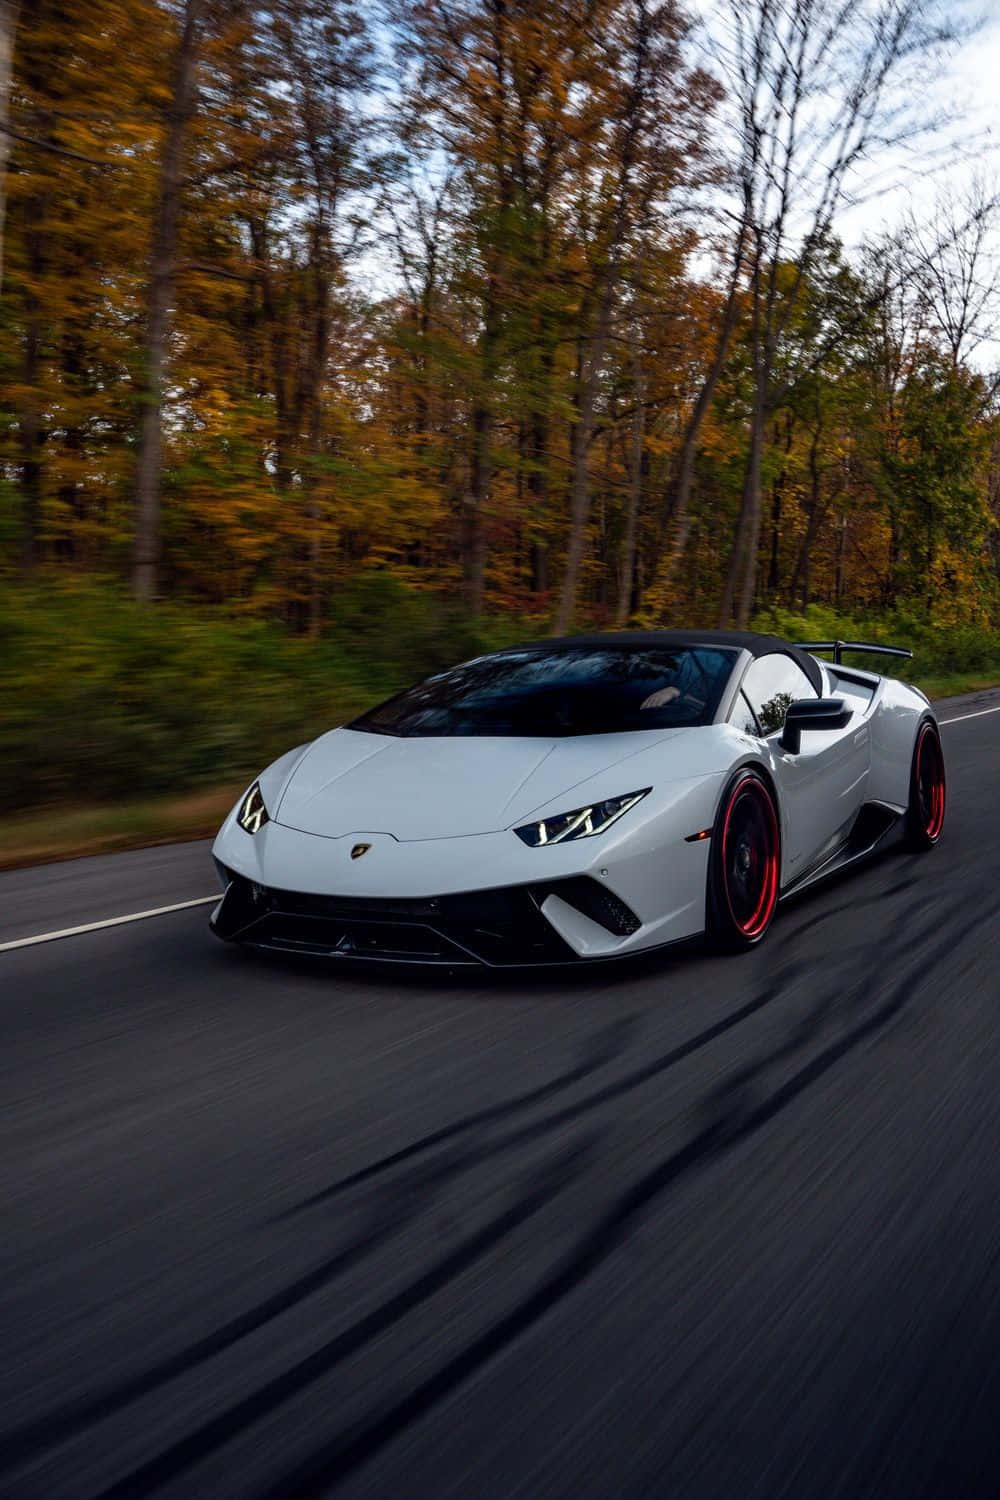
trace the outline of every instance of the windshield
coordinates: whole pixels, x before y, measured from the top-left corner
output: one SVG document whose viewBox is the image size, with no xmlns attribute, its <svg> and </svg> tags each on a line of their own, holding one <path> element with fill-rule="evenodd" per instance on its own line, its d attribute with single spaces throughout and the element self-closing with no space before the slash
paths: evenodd
<svg viewBox="0 0 1000 1500">
<path fill-rule="evenodd" d="M 396 736 L 568 736 L 663 729 L 711 723 L 738 654 L 730 649 L 695 647 L 670 650 L 611 647 L 585 647 L 556 650 L 535 647 L 478 658 L 430 678 L 351 722 L 350 729 Z"/>
</svg>

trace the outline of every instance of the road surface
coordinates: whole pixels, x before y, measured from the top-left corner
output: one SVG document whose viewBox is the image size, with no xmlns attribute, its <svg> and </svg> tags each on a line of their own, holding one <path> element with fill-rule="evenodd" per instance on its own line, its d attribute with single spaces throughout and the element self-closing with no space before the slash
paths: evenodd
<svg viewBox="0 0 1000 1500">
<path fill-rule="evenodd" d="M 496 1497 L 717 1497 L 721 1500 L 995 1496 L 1000 1477 L 1000 694 L 942 704 L 950 809 L 942 845 L 926 857 L 897 853 L 785 908 L 764 947 L 731 960 L 688 951 L 633 967 L 530 980 L 357 973 L 252 957 L 210 938 L 204 905 L 0 951 L 2 1383 L 0 1387 L 0 1496 L 47 1500 L 141 1497 Z M 0 876 L 0 944 L 194 900 L 215 890 L 204 844 L 71 862 Z"/>
</svg>

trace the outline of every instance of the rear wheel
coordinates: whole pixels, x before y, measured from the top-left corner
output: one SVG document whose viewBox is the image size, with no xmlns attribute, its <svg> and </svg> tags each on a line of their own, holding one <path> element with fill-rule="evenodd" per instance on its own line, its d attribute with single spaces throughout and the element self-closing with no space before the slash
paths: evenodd
<svg viewBox="0 0 1000 1500">
<path fill-rule="evenodd" d="M 780 838 L 777 812 L 771 790 L 760 776 L 750 769 L 740 772 L 724 794 L 713 832 L 709 869 L 708 910 L 708 932 L 711 942 L 730 950 L 746 949 L 762 939 L 771 923 L 777 905 L 780 874 Z"/>
<path fill-rule="evenodd" d="M 934 846 L 939 840 L 944 821 L 946 804 L 946 782 L 942 747 L 937 727 L 931 719 L 924 719 L 919 728 L 913 754 L 910 782 L 910 795 L 906 825 L 906 838 L 910 849 L 925 850 Z"/>
</svg>

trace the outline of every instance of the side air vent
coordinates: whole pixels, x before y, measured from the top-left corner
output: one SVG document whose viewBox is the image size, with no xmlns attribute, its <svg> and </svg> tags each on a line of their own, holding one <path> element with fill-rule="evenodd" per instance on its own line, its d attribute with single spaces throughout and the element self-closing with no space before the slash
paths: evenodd
<svg viewBox="0 0 1000 1500">
<path fill-rule="evenodd" d="M 632 909 L 618 896 L 590 877 L 581 876 L 553 883 L 538 894 L 541 899 L 550 894 L 557 895 L 584 915 L 615 935 L 628 936 L 637 931 L 642 924 Z"/>
</svg>

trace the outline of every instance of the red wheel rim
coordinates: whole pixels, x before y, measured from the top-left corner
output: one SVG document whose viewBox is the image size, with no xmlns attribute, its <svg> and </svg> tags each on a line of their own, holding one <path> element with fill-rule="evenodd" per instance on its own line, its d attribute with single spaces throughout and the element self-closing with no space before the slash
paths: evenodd
<svg viewBox="0 0 1000 1500">
<path fill-rule="evenodd" d="M 945 783 L 943 759 L 940 742 L 936 730 L 928 723 L 922 730 L 918 742 L 916 762 L 916 786 L 917 802 L 921 826 L 929 839 L 936 840 L 940 835 L 945 813 Z"/>
<path fill-rule="evenodd" d="M 773 802 L 762 782 L 750 775 L 736 786 L 730 798 L 723 824 L 721 846 L 723 875 L 728 907 L 734 924 L 743 937 L 750 939 L 759 936 L 769 924 L 777 900 L 779 876 L 778 825 Z"/>
</svg>

